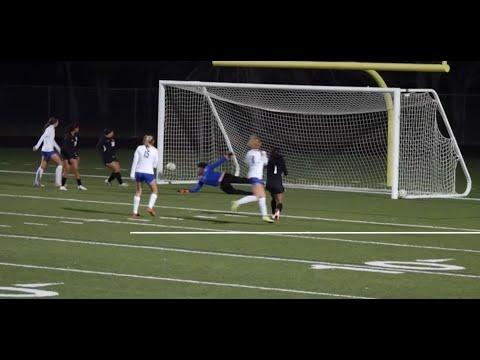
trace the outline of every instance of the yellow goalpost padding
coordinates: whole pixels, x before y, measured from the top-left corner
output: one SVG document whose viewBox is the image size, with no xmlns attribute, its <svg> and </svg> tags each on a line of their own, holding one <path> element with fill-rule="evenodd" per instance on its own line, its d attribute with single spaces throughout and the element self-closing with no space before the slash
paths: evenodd
<svg viewBox="0 0 480 360">
<path fill-rule="evenodd" d="M 218 67 L 253 68 L 288 69 L 336 70 L 365 71 L 372 77 L 379 87 L 386 88 L 388 87 L 386 83 L 378 71 L 409 72 L 441 72 L 450 73 L 450 67 L 447 61 L 444 61 L 440 64 L 397 63 L 348 62 L 325 62 L 303 61 L 212 61 L 213 66 Z M 392 186 L 393 172 L 393 154 L 394 132 L 394 108 L 392 96 L 389 94 L 385 94 L 385 99 L 388 116 L 388 144 L 387 167 L 387 186 Z"/>
</svg>

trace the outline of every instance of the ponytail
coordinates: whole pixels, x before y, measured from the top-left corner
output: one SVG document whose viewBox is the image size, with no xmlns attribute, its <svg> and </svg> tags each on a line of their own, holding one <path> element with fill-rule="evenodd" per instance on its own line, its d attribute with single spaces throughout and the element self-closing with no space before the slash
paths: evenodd
<svg viewBox="0 0 480 360">
<path fill-rule="evenodd" d="M 59 119 L 54 117 L 50 117 L 47 123 L 45 124 L 44 129 L 45 130 L 50 126 L 55 124 L 60 121 L 59 120 Z"/>
</svg>

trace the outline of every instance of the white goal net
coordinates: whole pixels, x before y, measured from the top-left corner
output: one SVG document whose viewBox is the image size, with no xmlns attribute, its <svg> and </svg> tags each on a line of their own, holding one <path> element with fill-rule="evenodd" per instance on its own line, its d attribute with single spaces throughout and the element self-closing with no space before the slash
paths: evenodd
<svg viewBox="0 0 480 360">
<path fill-rule="evenodd" d="M 433 90 L 402 92 L 398 89 L 322 87 L 246 84 L 193 83 L 189 82 L 160 82 L 159 147 L 160 157 L 159 182 L 187 183 L 196 181 L 196 164 L 200 162 L 213 162 L 228 151 L 234 152 L 237 158 L 224 166 L 223 170 L 242 176 L 246 176 L 246 166 L 243 160 L 248 149 L 246 145 L 252 133 L 263 140 L 265 151 L 275 147 L 284 155 L 290 175 L 284 180 L 289 187 L 343 191 L 391 193 L 393 197 L 446 197 L 467 195 L 470 190 L 470 178 L 438 97 Z M 467 189 L 464 193 L 457 192 L 457 173 L 461 169 L 464 173 L 463 181 Z M 176 171 L 165 170 L 165 164 L 176 163 Z M 387 175 L 390 170 L 392 175 L 390 180 Z"/>
</svg>

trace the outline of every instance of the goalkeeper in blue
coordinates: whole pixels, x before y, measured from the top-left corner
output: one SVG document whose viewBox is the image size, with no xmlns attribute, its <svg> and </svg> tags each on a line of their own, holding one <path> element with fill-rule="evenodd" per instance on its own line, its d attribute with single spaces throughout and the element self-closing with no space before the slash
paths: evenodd
<svg viewBox="0 0 480 360">
<path fill-rule="evenodd" d="M 234 153 L 229 153 L 224 156 L 215 162 L 210 164 L 204 163 L 199 163 L 197 174 L 199 177 L 199 181 L 196 186 L 190 189 L 179 189 L 180 194 L 198 193 L 204 185 L 215 187 L 219 187 L 225 193 L 231 195 L 254 195 L 250 192 L 236 189 L 231 184 L 249 184 L 249 180 L 245 178 L 235 176 L 226 172 L 216 172 L 215 169 L 221 166 L 228 161 L 232 159 Z"/>
<path fill-rule="evenodd" d="M 246 163 L 249 168 L 248 179 L 252 187 L 253 195 L 247 196 L 237 201 L 232 202 L 231 210 L 234 212 L 238 210 L 239 206 L 258 201 L 259 206 L 262 217 L 262 220 L 268 223 L 274 223 L 275 221 L 268 216 L 266 201 L 265 185 L 263 179 L 264 168 L 268 165 L 268 158 L 265 151 L 261 151 L 262 142 L 257 136 L 252 136 L 248 142 L 248 146 L 251 150 L 247 154 L 245 160 Z"/>
</svg>

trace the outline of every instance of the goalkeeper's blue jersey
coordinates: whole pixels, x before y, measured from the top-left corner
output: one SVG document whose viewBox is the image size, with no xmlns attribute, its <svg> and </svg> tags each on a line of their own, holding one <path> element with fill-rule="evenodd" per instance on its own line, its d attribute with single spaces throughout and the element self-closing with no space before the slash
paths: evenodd
<svg viewBox="0 0 480 360">
<path fill-rule="evenodd" d="M 210 164 L 204 169 L 204 173 L 199 180 L 196 186 L 190 190 L 191 193 L 195 193 L 200 191 L 203 185 L 207 185 L 216 187 L 220 185 L 220 179 L 224 173 L 215 172 L 214 169 L 224 164 L 228 160 L 224 157 L 223 157 L 214 163 Z"/>
</svg>

